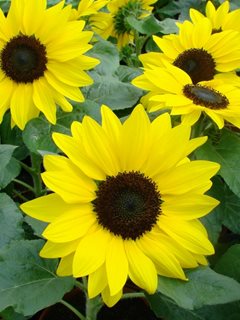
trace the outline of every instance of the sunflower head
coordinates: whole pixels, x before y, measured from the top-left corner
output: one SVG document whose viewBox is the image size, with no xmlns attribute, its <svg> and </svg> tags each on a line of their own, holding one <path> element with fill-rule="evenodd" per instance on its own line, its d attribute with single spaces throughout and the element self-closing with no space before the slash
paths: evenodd
<svg viewBox="0 0 240 320">
<path fill-rule="evenodd" d="M 91 23 L 93 27 L 94 31 L 102 36 L 106 39 L 111 36 L 117 39 L 117 44 L 119 48 L 121 48 L 128 44 L 133 42 L 134 38 L 134 31 L 128 20 L 129 17 L 133 17 L 137 19 L 141 19 L 149 15 L 153 9 L 152 4 L 156 2 L 156 0 L 112 0 L 107 4 L 108 13 L 102 12 L 93 16 L 91 19 Z"/>
<path fill-rule="evenodd" d="M 46 8 L 47 2 L 43 0 L 35 1 L 21 0 L 12 0 L 7 17 L 0 9 L 0 94 L 2 98 L 0 102 L 0 123 L 5 112 L 10 108 L 12 123 L 23 129 L 28 121 L 38 116 L 41 111 L 50 123 L 56 123 L 56 105 L 60 106 L 65 112 L 73 109 L 68 99 L 81 103 L 84 99 L 79 87 L 90 85 L 93 81 L 85 71 L 95 66 L 99 60 L 82 55 L 92 47 L 89 43 L 93 33 L 88 31 L 83 31 L 85 21 L 70 21 L 71 6 L 64 7 L 64 0 L 50 8 Z"/>
<path fill-rule="evenodd" d="M 71 129 L 72 136 L 56 133 L 52 136 L 55 142 L 65 155 L 48 155 L 43 159 L 46 171 L 42 174 L 43 182 L 54 192 L 21 205 L 22 210 L 31 216 L 49 223 L 43 234 L 47 241 L 40 254 L 44 257 L 52 258 L 57 257 L 61 258 L 57 273 L 62 276 L 69 275 L 76 277 L 88 276 L 88 296 L 92 298 L 101 293 L 104 301 L 108 306 L 112 306 L 121 298 L 124 285 L 129 277 L 139 287 L 151 294 L 157 290 L 157 274 L 187 280 L 182 268 L 194 268 L 201 264 L 207 264 L 205 256 L 213 253 L 214 249 L 207 237 L 206 230 L 197 218 L 204 216 L 218 204 L 216 200 L 204 194 L 211 186 L 210 178 L 218 171 L 219 165 L 213 162 L 196 160 L 190 161 L 187 156 L 206 141 L 206 136 L 190 140 L 190 127 L 183 124 L 173 128 L 169 114 L 162 114 L 151 123 L 142 105 L 138 105 L 123 124 L 107 106 L 101 106 L 102 120 L 101 125 L 89 117 L 84 117 L 82 123 L 73 122 Z"/>
</svg>

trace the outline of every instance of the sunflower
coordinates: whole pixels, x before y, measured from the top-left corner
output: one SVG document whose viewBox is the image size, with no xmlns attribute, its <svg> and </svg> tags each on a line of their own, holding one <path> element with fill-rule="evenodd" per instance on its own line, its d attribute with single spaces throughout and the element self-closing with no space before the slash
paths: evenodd
<svg viewBox="0 0 240 320">
<path fill-rule="evenodd" d="M 75 20 L 81 17 L 89 16 L 93 14 L 95 14 L 107 4 L 109 0 L 80 0 L 77 9 L 72 9 L 71 15 L 71 19 L 74 20 Z"/>
<path fill-rule="evenodd" d="M 226 30 L 234 30 L 240 32 L 240 26 L 239 22 L 240 18 L 240 9 L 232 10 L 234 11 L 229 12 L 230 8 L 229 1 L 225 1 L 216 9 L 211 1 L 208 1 L 206 5 L 206 11 L 205 9 L 206 17 L 208 18 L 211 23 L 213 30 L 214 33 Z M 191 8 L 190 11 L 190 16 L 193 23 L 197 23 L 197 22 L 205 17 L 204 15 L 195 9 Z"/>
<path fill-rule="evenodd" d="M 232 71 L 240 66 L 240 35 L 237 31 L 229 30 L 223 31 L 218 33 L 212 34 L 212 27 L 210 21 L 206 18 L 204 18 L 194 24 L 189 21 L 179 24 L 179 34 L 172 34 L 161 37 L 153 36 L 153 39 L 162 52 L 163 53 L 152 52 L 140 55 L 140 59 L 142 62 L 144 67 L 152 69 L 156 67 L 163 67 L 163 60 L 167 61 L 187 72 L 191 78 L 194 84 L 203 81 L 212 80 L 217 72 L 225 72 Z"/>
<path fill-rule="evenodd" d="M 37 219 L 49 222 L 42 235 L 48 240 L 40 253 L 41 257 L 52 258 L 60 257 L 61 259 L 57 272 L 60 276 L 72 275 L 76 277 L 88 276 L 88 296 L 92 298 L 101 293 L 104 301 L 108 306 L 113 306 L 121 297 L 123 288 L 129 276 L 135 284 L 152 295 L 157 287 L 157 274 L 187 280 L 181 268 L 193 268 L 207 263 L 205 256 L 213 254 L 214 250 L 207 237 L 206 231 L 198 218 L 204 216 L 217 205 L 218 201 L 204 194 L 211 186 L 210 178 L 218 171 L 219 165 L 213 162 L 197 160 L 191 162 L 186 156 L 206 141 L 206 136 L 190 140 L 190 126 L 182 124 L 172 129 L 170 115 L 166 113 L 158 117 L 151 123 L 143 107 L 138 105 L 126 121 L 122 124 L 115 114 L 106 106 L 101 107 L 102 126 L 86 115 L 81 123 L 74 121 L 71 128 L 72 136 L 54 133 L 53 138 L 56 144 L 67 156 L 51 155 L 44 156 L 44 166 L 46 170 L 42 175 L 43 181 L 53 193 L 25 203 L 21 207 L 24 212 Z"/>
<path fill-rule="evenodd" d="M 64 1 L 46 10 L 46 0 L 31 1 L 25 0 L 13 0 L 6 18 L 0 9 L 0 93 L 1 97 L 0 104 L 0 123 L 6 110 L 10 108 L 12 120 L 20 129 L 24 129 L 27 122 L 31 119 L 38 116 L 40 111 L 44 113 L 48 121 L 52 123 L 56 123 L 56 104 L 60 106 L 63 110 L 68 112 L 72 110 L 72 106 L 66 98 L 79 102 L 85 101 L 79 87 L 91 84 L 92 80 L 84 70 L 94 67 L 98 62 L 98 60 L 82 55 L 92 47 L 89 43 L 93 33 L 89 31 L 83 31 L 84 21 L 69 21 L 71 10 L 70 6 L 63 8 Z"/>
<path fill-rule="evenodd" d="M 92 16 L 90 20 L 92 27 L 94 31 L 105 39 L 107 39 L 111 36 L 117 39 L 117 44 L 119 48 L 121 48 L 130 43 L 133 43 L 134 37 L 134 33 L 132 28 L 129 24 L 127 20 L 130 17 L 134 17 L 137 19 L 141 19 L 151 14 L 153 8 L 151 5 L 155 3 L 158 0 L 113 0 L 108 2 L 107 8 L 109 12 L 100 12 L 97 14 Z"/>
<path fill-rule="evenodd" d="M 195 123 L 199 118 L 202 112 L 208 115 L 217 125 L 219 129 L 223 128 L 225 120 L 240 128 L 240 89 L 233 85 L 233 75 L 227 72 L 229 83 L 224 81 L 225 77 L 218 76 L 215 80 L 208 81 L 204 81 L 194 84 L 188 74 L 179 68 L 165 62 L 165 68 L 148 69 L 141 75 L 135 78 L 132 83 L 136 86 L 149 91 L 149 93 L 145 96 L 143 101 L 149 100 L 147 107 L 150 112 L 162 109 L 171 108 L 171 115 L 183 115 L 183 120 L 187 122 L 191 125 Z"/>
</svg>

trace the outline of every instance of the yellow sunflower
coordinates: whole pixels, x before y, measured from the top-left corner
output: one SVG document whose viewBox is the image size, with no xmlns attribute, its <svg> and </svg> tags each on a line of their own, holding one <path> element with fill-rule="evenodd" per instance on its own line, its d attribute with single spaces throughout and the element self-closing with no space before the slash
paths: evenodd
<svg viewBox="0 0 240 320">
<path fill-rule="evenodd" d="M 233 85 L 233 79 L 232 74 L 228 74 L 229 83 L 224 81 L 225 77 L 209 81 L 204 81 L 194 84 L 188 74 L 182 70 L 168 63 L 165 63 L 165 68 L 146 69 L 144 74 L 135 78 L 132 83 L 136 86 L 149 91 L 142 102 L 147 103 L 147 107 L 150 112 L 155 110 L 170 108 L 172 115 L 183 115 L 183 120 L 192 125 L 198 120 L 202 112 L 206 113 L 217 125 L 220 129 L 224 127 L 224 119 L 240 128 L 240 89 Z"/>
<path fill-rule="evenodd" d="M 206 11 L 205 9 L 206 16 L 212 24 L 213 32 L 218 32 L 226 30 L 234 30 L 240 32 L 240 9 L 237 9 L 230 12 L 229 11 L 230 8 L 229 1 L 225 1 L 216 9 L 214 5 L 211 1 L 208 1 L 206 5 Z M 203 14 L 196 10 L 191 8 L 190 11 L 190 16 L 193 23 L 196 23 L 205 17 Z"/>
<path fill-rule="evenodd" d="M 151 5 L 155 3 L 158 0 L 113 0 L 108 2 L 107 8 L 109 12 L 100 12 L 97 14 L 92 16 L 90 20 L 92 27 L 94 31 L 105 39 L 107 39 L 111 36 L 117 39 L 117 44 L 119 48 L 120 48 L 130 43 L 133 43 L 134 37 L 134 33 L 132 29 L 127 20 L 128 17 L 132 16 L 138 19 L 141 19 L 151 14 L 153 8 Z"/>
<path fill-rule="evenodd" d="M 44 166 L 46 170 L 42 175 L 43 181 L 53 193 L 25 203 L 21 207 L 24 212 L 37 219 L 50 222 L 42 235 L 48 240 L 40 253 L 41 257 L 52 258 L 60 257 L 61 259 L 57 272 L 60 276 L 72 275 L 76 277 L 88 276 L 88 296 L 92 298 L 101 293 L 104 301 L 108 306 L 112 306 L 121 298 L 124 285 L 129 277 L 135 284 L 152 295 L 157 287 L 157 275 L 182 279 L 186 279 L 182 268 L 193 268 L 207 263 L 204 256 L 213 254 L 214 249 L 208 239 L 206 231 L 198 218 L 204 216 L 217 205 L 218 201 L 204 194 L 211 186 L 210 178 L 218 171 L 219 165 L 213 162 L 197 160 L 192 162 L 186 157 L 206 140 L 206 136 L 190 140 L 190 126 L 182 124 L 172 129 L 170 115 L 166 113 L 158 117 L 151 123 L 143 107 L 139 104 L 123 124 L 106 105 L 101 108 L 102 126 L 86 115 L 82 122 L 73 122 L 71 129 L 72 137 L 54 132 L 53 137 L 56 144 L 67 156 L 51 155 L 44 156 Z"/>
<path fill-rule="evenodd" d="M 187 72 L 191 78 L 194 84 L 201 81 L 211 80 L 217 72 L 226 72 L 234 70 L 240 66 L 240 35 L 237 31 L 229 30 L 223 31 L 218 33 L 212 34 L 212 27 L 210 21 L 206 18 L 204 18 L 194 24 L 189 21 L 185 21 L 182 25 L 178 24 L 179 28 L 179 35 L 172 34 L 161 37 L 153 36 L 153 39 L 162 52 L 163 53 L 152 52 L 140 55 L 140 58 L 145 68 L 152 68 L 164 66 L 162 60 L 167 61 Z"/>
<path fill-rule="evenodd" d="M 85 101 L 79 87 L 88 85 L 93 82 L 89 75 L 84 71 L 93 67 L 97 64 L 98 60 L 82 55 L 92 47 L 89 43 L 93 33 L 89 31 L 83 31 L 84 21 L 69 21 L 70 7 L 63 8 L 64 1 L 46 10 L 46 0 L 13 0 L 6 18 L 0 9 L 0 123 L 6 110 L 10 108 L 12 120 L 20 129 L 24 129 L 27 122 L 31 119 L 38 116 L 41 111 L 51 123 L 56 123 L 56 105 L 60 106 L 63 110 L 68 112 L 72 110 L 72 106 L 66 98 L 79 102 Z"/>
<path fill-rule="evenodd" d="M 77 18 L 88 16 L 94 14 L 95 14 L 107 4 L 109 0 L 80 0 L 77 9 L 72 9 L 71 15 L 71 19 L 74 20 L 79 19 Z"/>
</svg>

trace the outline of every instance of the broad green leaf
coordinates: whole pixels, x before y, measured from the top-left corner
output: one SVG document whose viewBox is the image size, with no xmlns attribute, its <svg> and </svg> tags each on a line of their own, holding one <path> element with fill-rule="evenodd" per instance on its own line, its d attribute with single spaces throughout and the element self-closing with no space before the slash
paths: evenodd
<svg viewBox="0 0 240 320">
<path fill-rule="evenodd" d="M 107 41 L 100 39 L 99 40 L 88 53 L 88 55 L 96 58 L 100 60 L 100 64 L 99 64 L 93 69 L 97 72 L 102 75 L 111 74 L 115 72 L 119 66 L 119 54 L 118 50 L 115 45 Z"/>
<path fill-rule="evenodd" d="M 22 215 L 20 211 L 17 207 L 13 200 L 6 194 L 4 193 L 0 193 L 0 231 L 1 229 L 0 236 L 0 248 L 4 247 L 6 245 L 12 240 L 22 239 L 24 235 L 22 227 L 23 219 Z"/>
<path fill-rule="evenodd" d="M 3 145 L 0 145 L 0 166 L 1 170 L 2 170 L 7 166 L 10 161 L 12 157 L 13 152 L 16 148 L 18 146 L 9 145 L 5 144 L 1 144 Z"/>
<path fill-rule="evenodd" d="M 143 91 L 136 87 L 131 84 L 130 82 L 122 81 L 121 75 L 121 69 L 119 61 L 119 55 L 117 50 L 115 46 L 109 42 L 105 41 L 99 41 L 94 47 L 91 51 L 91 56 L 98 58 L 102 62 L 95 69 L 89 72 L 94 81 L 93 85 L 86 87 L 82 89 L 86 98 L 94 101 L 100 105 L 104 104 L 115 110 L 125 109 L 133 107 L 138 101 L 143 94 Z M 132 74 L 136 76 L 136 68 L 132 68 Z M 134 77 L 129 77 L 129 81 L 133 78 Z M 128 75 L 130 72 L 130 67 L 128 70 Z"/>
<path fill-rule="evenodd" d="M 221 166 L 219 173 L 228 185 L 233 192 L 240 197 L 240 171 L 238 166 L 240 157 L 240 137 L 233 132 L 225 129 L 223 129 L 222 134 L 218 143 L 213 145 L 210 140 L 195 152 L 199 159 L 205 159 L 218 162 Z"/>
<path fill-rule="evenodd" d="M 21 240 L 19 241 L 11 242 L 11 245 L 5 247 L 0 253 L 0 310 L 4 310 L 8 307 L 12 306 L 16 312 L 25 315 L 31 315 L 42 309 L 59 301 L 63 296 L 67 292 L 73 287 L 74 281 L 73 277 L 58 277 L 54 274 L 58 263 L 56 259 L 41 259 L 38 254 L 44 243 L 42 240 L 34 240 L 30 241 L 26 240 Z"/>
<path fill-rule="evenodd" d="M 189 280 L 188 282 L 163 277 L 159 277 L 158 293 L 159 292 L 171 298 L 179 306 L 183 308 L 192 310 L 201 307 L 205 305 L 209 305 L 222 304 L 239 300 L 240 298 L 240 284 L 236 281 L 231 278 L 222 275 L 215 272 L 207 267 L 200 267 L 196 269 L 189 271 L 186 273 Z"/>
<path fill-rule="evenodd" d="M 164 19 L 165 20 L 159 22 L 159 26 L 161 29 L 161 33 L 166 34 L 174 33 L 178 33 L 178 28 L 176 24 L 177 20 L 169 18 L 168 18 Z"/>
<path fill-rule="evenodd" d="M 48 122 L 44 119 L 39 117 L 28 122 L 23 132 L 23 140 L 25 144 L 31 152 L 38 153 L 39 150 L 43 150 L 53 152 L 57 152 L 57 148 L 54 143 L 51 137 L 53 129 L 53 126 Z"/>
<path fill-rule="evenodd" d="M 224 225 L 233 232 L 240 234 L 240 198 L 233 193 L 220 177 L 214 177 L 213 182 L 213 186 L 208 194 L 219 200 L 220 204 L 215 208 L 211 214 L 203 218 L 202 220 L 207 228 L 210 232 L 215 230 L 215 235 L 213 235 L 214 244 L 216 242 L 217 236 L 218 231 L 221 224 Z"/>
<path fill-rule="evenodd" d="M 162 30 L 161 24 L 153 15 L 149 15 L 144 19 L 139 20 L 134 17 L 135 16 L 130 16 L 126 18 L 127 23 L 134 29 L 138 31 L 139 33 L 148 35 L 152 35 L 163 31 Z"/>
<path fill-rule="evenodd" d="M 214 269 L 217 272 L 227 276 L 233 278 L 239 282 L 240 282 L 240 244 L 236 244 L 232 246 L 226 251 L 226 252 L 217 262 Z"/>
<path fill-rule="evenodd" d="M 35 236 L 42 237 L 43 230 L 45 229 L 48 224 L 48 223 L 35 219 L 29 216 L 26 216 L 24 219 L 25 222 L 31 227 L 33 232 Z"/>
<path fill-rule="evenodd" d="M 236 302 L 225 304 L 210 306 L 206 306 L 199 309 L 189 310 L 181 308 L 168 298 L 159 294 L 149 295 L 148 294 L 147 298 L 153 311 L 160 319 L 169 320 L 224 320 L 228 319 L 233 320 L 239 320 L 240 312 L 240 301 Z"/>
<path fill-rule="evenodd" d="M 158 293 L 158 294 L 151 295 L 147 295 L 147 299 L 150 304 L 151 308 L 159 319 L 170 320 L 208 320 L 204 317 L 202 317 L 198 315 L 195 311 L 181 308 L 173 301 L 166 297 Z"/>
<path fill-rule="evenodd" d="M 11 158 L 11 159 L 5 168 L 1 169 L 0 172 L 0 189 L 2 189 L 6 187 L 14 178 L 18 176 L 21 170 L 21 166 L 20 166 L 18 161 L 14 158 Z"/>
</svg>

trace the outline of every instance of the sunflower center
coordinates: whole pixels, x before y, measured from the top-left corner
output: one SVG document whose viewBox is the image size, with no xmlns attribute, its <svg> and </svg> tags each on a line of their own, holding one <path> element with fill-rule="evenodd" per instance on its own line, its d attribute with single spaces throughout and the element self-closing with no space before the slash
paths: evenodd
<svg viewBox="0 0 240 320">
<path fill-rule="evenodd" d="M 150 231 L 156 223 L 161 211 L 161 198 L 155 182 L 140 172 L 133 171 L 120 173 L 116 176 L 109 176 L 105 181 L 100 183 L 99 187 L 96 193 L 97 197 L 93 203 L 98 222 L 101 226 L 116 235 L 120 236 L 124 239 L 132 239 L 134 240 L 140 237 L 146 232 Z"/>
<path fill-rule="evenodd" d="M 44 71 L 47 69 L 46 66 L 47 62 L 46 49 L 44 45 L 40 43 L 40 41 L 33 36 L 18 35 L 7 42 L 1 53 L 1 67 L 5 74 L 9 77 L 14 81 L 18 83 L 30 83 L 44 75 Z"/>
<path fill-rule="evenodd" d="M 128 17 L 132 16 L 136 18 L 139 18 L 143 12 L 141 3 L 142 2 L 138 1 L 131 0 L 128 2 L 123 6 L 119 8 L 115 16 L 114 17 L 114 22 L 113 20 L 114 25 L 114 29 L 117 35 L 120 35 L 126 33 L 130 33 L 132 29 L 131 25 L 128 22 Z"/>
<path fill-rule="evenodd" d="M 229 101 L 226 96 L 219 92 L 218 91 L 206 86 L 198 85 L 185 85 L 183 91 L 184 95 L 188 98 L 192 100 L 195 104 L 199 105 L 215 110 L 221 109 L 225 109 L 228 105 Z"/>
<path fill-rule="evenodd" d="M 215 62 L 212 57 L 206 50 L 202 49 L 189 49 L 180 54 L 175 60 L 173 64 L 186 72 L 191 78 L 193 83 L 195 84 L 201 81 L 205 81 L 213 79 L 213 78 L 215 74 L 215 66 L 216 66 Z"/>
</svg>

